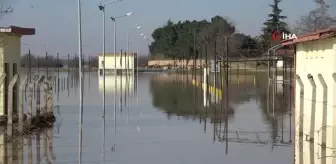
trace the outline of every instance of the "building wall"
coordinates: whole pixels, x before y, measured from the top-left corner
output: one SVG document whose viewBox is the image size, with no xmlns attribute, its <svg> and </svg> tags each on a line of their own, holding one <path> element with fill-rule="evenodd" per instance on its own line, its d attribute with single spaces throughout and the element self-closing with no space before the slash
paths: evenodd
<svg viewBox="0 0 336 164">
<path fill-rule="evenodd" d="M 0 44 L 0 71 L 1 73 L 5 73 L 5 63 L 9 64 L 8 65 L 8 74 L 6 74 L 6 80 L 8 81 L 7 83 L 8 85 L 11 79 L 12 79 L 14 75 L 14 71 L 13 67 L 15 62 L 16 66 L 17 73 L 19 73 L 20 60 L 21 48 L 20 40 L 21 38 L 20 36 L 12 35 L 13 34 L 7 35 L 9 34 L 0 33 L 0 41 L 4 40 Z M 0 115 L 6 114 L 5 113 L 5 108 L 4 110 L 5 102 L 5 90 L 4 86 L 5 82 L 3 84 L 0 89 L 1 89 L 0 100 Z M 15 101 L 15 106 L 18 107 L 18 101 Z M 16 99 L 18 96 L 18 92 L 16 92 Z"/>
<path fill-rule="evenodd" d="M 4 115 L 4 110 L 5 112 L 4 105 L 5 105 L 4 102 L 5 101 L 4 96 L 5 96 L 4 93 L 4 81 L 0 87 L 0 115 Z M 4 47 L 1 46 L 2 45 L 1 41 L 2 43 L 1 39 L 2 41 L 1 37 L 2 39 L 1 33 L 0 35 L 0 75 L 4 74 L 4 61 L 3 63 L 4 57 Z"/>
<path fill-rule="evenodd" d="M 115 65 L 117 69 L 133 69 L 135 67 L 136 63 L 136 58 L 133 56 L 123 56 L 117 55 L 117 57 L 113 56 L 107 56 L 105 57 L 106 61 L 106 64 L 105 69 L 115 69 Z M 103 69 L 103 57 L 101 56 L 99 56 L 99 68 L 102 69 Z"/>
<path fill-rule="evenodd" d="M 295 163 L 300 164 L 313 163 L 318 164 L 322 163 L 331 164 L 335 164 L 336 155 L 331 148 L 336 148 L 336 127 L 336 110 L 335 112 L 336 90 L 335 81 L 332 76 L 336 71 L 336 38 L 330 38 L 328 39 L 300 43 L 297 45 L 296 60 L 296 75 L 300 77 L 303 87 L 301 87 L 299 80 L 296 80 L 295 101 Z M 313 92 L 314 90 L 307 76 L 311 75 L 316 86 L 316 94 Z M 327 85 L 327 89 L 324 89 L 321 81 L 318 77 L 323 77 Z M 320 147 L 325 144 L 327 148 Z M 314 95 L 316 95 L 316 99 L 314 99 Z M 313 139 L 310 143 L 309 139 Z M 301 91 L 303 88 L 303 94 Z"/>
</svg>

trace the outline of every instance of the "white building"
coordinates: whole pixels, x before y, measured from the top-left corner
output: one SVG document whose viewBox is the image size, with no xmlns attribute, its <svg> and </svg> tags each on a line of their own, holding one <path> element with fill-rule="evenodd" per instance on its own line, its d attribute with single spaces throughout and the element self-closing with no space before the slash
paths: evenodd
<svg viewBox="0 0 336 164">
<path fill-rule="evenodd" d="M 296 49 L 294 58 L 295 62 L 295 73 L 296 77 L 295 90 L 295 106 L 294 110 L 295 122 L 295 164 L 308 164 L 312 163 L 317 164 L 336 164 L 336 112 L 335 108 L 336 104 L 336 28 L 328 28 L 330 29 L 323 30 L 303 36 L 299 36 L 295 39 L 287 40 L 282 43 L 284 45 L 295 45 Z"/>
<path fill-rule="evenodd" d="M 15 26 L 11 26 L 9 27 L 0 27 L 0 71 L 1 75 L 5 75 L 5 79 L 1 82 L 0 91 L 0 115 L 6 115 L 9 106 L 8 101 L 8 92 L 7 92 L 9 84 L 16 74 L 19 74 L 20 68 L 21 41 L 22 36 L 27 35 L 35 35 L 35 29 L 31 28 L 23 28 Z M 15 113 L 19 105 L 18 98 L 18 92 L 14 92 L 13 102 L 12 107 Z M 14 89 L 18 89 L 16 85 Z"/>
<path fill-rule="evenodd" d="M 112 53 L 106 53 L 105 56 L 106 63 L 105 68 L 105 73 L 108 74 L 113 74 L 116 69 L 118 74 L 123 73 L 132 73 L 137 67 L 137 55 L 136 53 L 132 53 L 124 54 L 119 53 L 115 55 Z M 99 57 L 99 74 L 102 75 L 103 75 L 104 63 L 104 59 L 102 53 Z"/>
</svg>

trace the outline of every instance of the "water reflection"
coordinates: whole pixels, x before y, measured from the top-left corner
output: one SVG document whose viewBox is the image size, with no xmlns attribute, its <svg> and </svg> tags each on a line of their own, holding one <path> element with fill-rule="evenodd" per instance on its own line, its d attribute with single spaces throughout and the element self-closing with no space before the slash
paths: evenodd
<svg viewBox="0 0 336 164">
<path fill-rule="evenodd" d="M 195 120 L 199 117 L 200 123 L 204 123 L 204 131 L 206 131 L 206 124 L 209 120 L 213 125 L 213 135 L 214 141 L 224 142 L 228 142 L 247 143 L 265 145 L 272 145 L 272 148 L 279 146 L 287 146 L 291 147 L 292 143 L 292 126 L 290 107 L 289 84 L 276 84 L 284 88 L 280 93 L 278 88 L 275 90 L 274 97 L 275 101 L 274 110 L 270 112 L 271 103 L 268 96 L 267 89 L 268 86 L 266 74 L 261 74 L 248 75 L 244 77 L 231 76 L 229 82 L 229 95 L 224 95 L 229 97 L 229 108 L 227 111 L 225 105 L 227 100 L 222 98 L 216 101 L 210 101 L 209 106 L 203 106 L 204 91 L 201 86 L 194 85 L 192 79 L 199 80 L 203 78 L 199 75 L 194 76 L 190 75 L 159 75 L 152 77 L 150 84 L 151 88 L 152 100 L 153 105 L 167 114 L 168 119 L 175 115 L 178 118 L 182 116 L 182 118 Z M 254 126 L 251 122 L 236 119 L 244 119 L 257 122 L 259 121 L 249 115 L 256 112 L 261 113 L 261 125 L 250 129 L 245 127 Z M 211 76 L 210 81 L 211 86 L 216 86 L 225 93 L 226 89 L 221 86 L 220 82 L 216 84 Z M 216 93 L 210 92 L 208 99 L 215 99 Z M 263 123 L 269 127 L 265 130 L 254 130 L 264 126 Z M 245 110 L 244 113 L 239 111 L 237 116 L 237 110 Z"/>
<path fill-rule="evenodd" d="M 135 80 L 136 79 L 132 76 L 125 76 L 117 75 L 119 76 L 107 75 L 109 76 L 105 76 L 105 91 L 108 92 L 112 92 L 116 91 L 119 92 L 120 90 L 123 91 L 128 91 L 126 92 L 132 91 L 134 90 Z M 102 92 L 104 88 L 103 87 L 104 78 L 103 76 L 99 76 L 99 90 Z"/>
<path fill-rule="evenodd" d="M 173 163 L 191 163 L 195 164 L 212 163 L 220 163 L 225 160 L 229 163 L 271 163 L 278 164 L 291 162 L 291 148 L 286 148 L 292 144 L 286 144 L 291 138 L 289 105 L 285 104 L 289 96 L 282 92 L 276 94 L 276 100 L 284 100 L 284 105 L 277 101 L 273 113 L 271 100 L 268 104 L 267 81 L 264 74 L 250 75 L 240 77 L 234 76 L 230 77 L 229 90 L 229 110 L 225 108 L 226 100 L 225 95 L 221 97 L 213 93 L 209 93 L 208 100 L 209 106 L 203 106 L 203 89 L 199 86 L 195 86 L 191 80 L 195 79 L 190 75 L 186 76 L 175 75 L 149 74 L 139 74 L 139 100 L 138 104 L 127 95 L 127 87 L 131 90 L 137 88 L 135 80 L 131 80 L 128 84 L 125 77 L 106 76 L 106 117 L 102 118 L 102 79 L 97 73 L 85 74 L 84 101 L 85 99 L 83 126 L 78 127 L 78 91 L 75 77 L 67 77 L 67 73 L 61 73 L 59 82 L 60 90 L 56 89 L 55 93 L 59 95 L 58 103 L 60 106 L 55 113 L 63 113 L 57 118 L 63 120 L 61 129 L 54 127 L 54 133 L 59 132 L 58 136 L 48 142 L 54 142 L 54 145 L 44 147 L 46 141 L 44 132 L 39 135 L 35 133 L 30 137 L 25 139 L 26 143 L 24 154 L 24 163 L 38 163 L 36 156 L 40 156 L 40 163 L 92 163 L 160 163 L 164 164 Z M 114 106 L 115 80 L 117 80 L 117 119 L 115 119 Z M 130 106 L 135 105 L 129 111 L 121 113 L 124 106 L 119 106 L 119 98 L 122 98 L 122 103 Z M 215 84 L 212 77 L 211 84 L 221 88 L 221 84 Z M 277 149 L 273 153 L 269 153 L 270 147 Z M 55 148 L 56 157 L 49 153 Z M 202 79 L 201 75 L 195 78 Z M 229 155 L 224 156 L 225 152 Z"/>
<path fill-rule="evenodd" d="M 176 75 L 158 75 L 152 77 L 150 84 L 150 89 L 152 96 L 152 101 L 153 105 L 166 113 L 169 119 L 172 115 L 181 116 L 186 119 L 191 118 L 194 120 L 197 118 L 208 119 L 212 122 L 217 122 L 221 119 L 227 118 L 225 117 L 224 112 L 220 115 L 216 114 L 216 108 L 220 108 L 221 104 L 219 104 L 213 101 L 210 101 L 209 107 L 204 107 L 203 102 L 203 91 L 199 88 L 200 89 L 195 88 L 192 84 L 191 77 L 185 79 L 180 76 Z M 228 113 L 230 119 L 234 115 L 234 111 L 232 107 L 230 107 Z"/>
<path fill-rule="evenodd" d="M 56 163 L 56 157 L 53 151 L 53 140 L 52 142 L 53 134 L 53 129 L 49 128 L 50 129 L 43 129 L 36 131 L 34 135 L 30 135 L 25 137 L 20 136 L 9 140 L 5 139 L 2 134 L 0 141 L 1 142 L 0 151 L 1 156 L 0 163 L 7 164 L 21 164 L 26 163 L 30 164 L 37 163 L 35 164 L 44 163 Z M 35 154 L 35 162 L 34 160 L 33 154 Z M 28 158 L 25 157 L 27 154 Z"/>
</svg>

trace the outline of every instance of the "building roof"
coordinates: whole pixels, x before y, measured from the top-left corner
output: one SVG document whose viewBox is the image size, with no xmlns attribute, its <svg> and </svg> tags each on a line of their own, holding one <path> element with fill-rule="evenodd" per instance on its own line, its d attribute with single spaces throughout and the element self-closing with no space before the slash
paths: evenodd
<svg viewBox="0 0 336 164">
<path fill-rule="evenodd" d="M 35 35 L 35 28 L 24 28 L 15 26 L 11 26 L 9 27 L 0 27 L 0 33 L 9 33 L 21 35 Z"/>
<path fill-rule="evenodd" d="M 336 26 L 333 27 L 321 30 L 311 33 L 305 35 L 297 36 L 297 39 L 291 39 L 285 40 L 280 43 L 283 45 L 288 45 L 300 43 L 310 41 L 324 39 L 332 37 L 336 37 Z"/>
<path fill-rule="evenodd" d="M 290 49 L 279 49 L 275 51 L 277 56 L 293 56 L 295 54 L 294 50 Z"/>
</svg>

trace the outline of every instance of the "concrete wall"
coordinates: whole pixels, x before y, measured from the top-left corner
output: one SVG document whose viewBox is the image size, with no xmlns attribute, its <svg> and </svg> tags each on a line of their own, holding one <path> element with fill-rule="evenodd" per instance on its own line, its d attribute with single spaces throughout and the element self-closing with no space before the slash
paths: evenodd
<svg viewBox="0 0 336 164">
<path fill-rule="evenodd" d="M 9 72 L 6 75 L 6 79 L 8 80 L 8 84 L 13 77 L 14 75 L 13 68 L 15 62 L 17 69 L 16 67 L 17 72 L 19 72 L 21 48 L 21 37 L 19 36 L 13 35 L 9 35 L 4 33 L 0 33 L 0 41 L 3 40 L 3 41 L 0 45 L 0 74 L 5 73 L 4 66 L 5 68 L 5 63 L 8 63 Z M 4 82 L 3 84 L 0 89 L 1 89 L 0 100 L 0 115 L 3 115 L 5 112 L 4 107 L 5 101 L 4 97 L 5 95 Z M 18 101 L 16 101 L 16 105 L 18 108 Z M 18 96 L 18 92 L 15 92 L 16 96 Z"/>
<path fill-rule="evenodd" d="M 336 123 L 336 113 L 335 109 L 336 97 L 336 87 L 333 75 L 336 71 L 336 37 L 322 40 L 300 43 L 297 45 L 296 66 L 296 75 L 301 78 L 296 80 L 295 101 L 295 160 L 295 164 L 306 164 L 311 163 L 318 164 L 322 163 L 331 164 L 336 164 L 336 155 L 333 151 L 336 147 L 336 131 L 335 127 Z M 324 88 L 323 78 L 328 88 Z M 315 83 L 317 89 L 312 85 L 311 82 Z M 311 80 L 306 76 L 311 76 Z M 325 145 L 326 147 L 320 146 Z"/>
<path fill-rule="evenodd" d="M 126 55 L 126 58 L 124 55 L 122 56 L 119 54 L 118 53 L 116 57 L 113 55 L 109 54 L 105 56 L 106 62 L 106 64 L 105 69 L 115 69 L 115 62 L 116 64 L 116 68 L 119 69 L 134 69 L 132 68 L 136 67 L 136 57 L 135 57 L 132 55 Z M 103 60 L 103 56 L 99 56 L 99 68 L 102 69 L 103 69 L 103 63 L 102 65 Z"/>
</svg>

